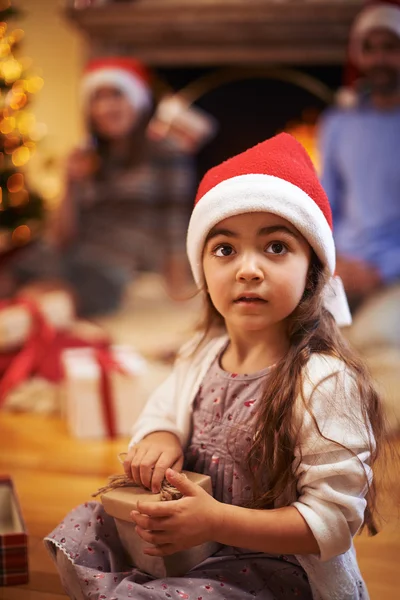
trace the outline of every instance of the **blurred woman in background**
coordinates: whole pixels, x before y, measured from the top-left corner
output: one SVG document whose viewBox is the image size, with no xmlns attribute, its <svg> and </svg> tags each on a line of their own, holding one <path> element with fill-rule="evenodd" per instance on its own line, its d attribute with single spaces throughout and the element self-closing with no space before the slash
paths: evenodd
<svg viewBox="0 0 400 600">
<path fill-rule="evenodd" d="M 58 252 L 43 260 L 25 258 L 17 270 L 20 284 L 38 276 L 49 278 L 60 277 L 72 286 L 76 292 L 79 312 L 85 315 L 109 312 L 119 305 L 126 285 L 138 271 L 160 272 L 164 275 L 168 292 L 174 297 L 178 296 L 186 286 L 189 278 L 185 254 L 185 235 L 196 181 L 191 156 L 182 153 L 169 139 L 154 139 L 147 127 L 153 112 L 153 102 L 148 71 L 139 61 L 128 57 L 113 58 L 109 57 L 89 61 L 83 76 L 81 89 L 84 115 L 89 136 L 86 143 L 72 152 L 67 162 L 65 192 L 51 230 L 51 239 Z"/>
</svg>

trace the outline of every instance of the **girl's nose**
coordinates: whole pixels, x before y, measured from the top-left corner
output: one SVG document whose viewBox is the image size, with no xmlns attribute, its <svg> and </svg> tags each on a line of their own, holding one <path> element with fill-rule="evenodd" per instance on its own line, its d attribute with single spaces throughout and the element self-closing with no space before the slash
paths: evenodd
<svg viewBox="0 0 400 600">
<path fill-rule="evenodd" d="M 238 268 L 236 276 L 237 281 L 262 281 L 264 278 L 264 274 L 259 262 L 254 254 L 250 255 L 243 256 L 243 257 Z"/>
</svg>

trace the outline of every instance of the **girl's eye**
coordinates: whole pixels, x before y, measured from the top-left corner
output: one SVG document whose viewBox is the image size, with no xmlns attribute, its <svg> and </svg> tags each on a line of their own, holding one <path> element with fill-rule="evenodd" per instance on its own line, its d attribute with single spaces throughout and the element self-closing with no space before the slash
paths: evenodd
<svg viewBox="0 0 400 600">
<path fill-rule="evenodd" d="M 234 253 L 234 249 L 230 245 L 224 244 L 220 244 L 214 249 L 213 254 L 218 257 L 226 257 L 230 256 Z"/>
<path fill-rule="evenodd" d="M 272 242 L 267 246 L 266 251 L 268 253 L 278 255 L 283 255 L 287 253 L 287 247 L 281 242 Z"/>
</svg>

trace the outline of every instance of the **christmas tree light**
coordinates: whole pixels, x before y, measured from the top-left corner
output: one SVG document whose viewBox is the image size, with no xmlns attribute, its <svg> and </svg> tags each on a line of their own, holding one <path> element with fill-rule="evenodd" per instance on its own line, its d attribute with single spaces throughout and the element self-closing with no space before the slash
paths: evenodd
<svg viewBox="0 0 400 600">
<path fill-rule="evenodd" d="M 28 74 L 32 61 L 28 58 L 19 58 L 15 55 L 24 36 L 22 28 L 11 29 L 7 21 L 18 14 L 9 0 L 0 0 L 0 182 L 1 186 L 0 205 L 0 250 L 27 243 L 39 232 L 44 220 L 44 205 L 42 200 L 37 194 L 30 192 L 23 169 L 36 150 L 36 144 L 42 136 L 43 126 L 37 123 L 34 115 L 28 108 L 31 98 L 42 88 L 43 80 L 39 77 Z"/>
</svg>

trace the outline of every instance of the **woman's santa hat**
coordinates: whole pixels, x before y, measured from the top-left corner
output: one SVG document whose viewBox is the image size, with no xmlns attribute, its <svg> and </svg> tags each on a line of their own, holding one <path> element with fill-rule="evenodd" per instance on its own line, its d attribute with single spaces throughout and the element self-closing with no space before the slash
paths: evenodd
<svg viewBox="0 0 400 600">
<path fill-rule="evenodd" d="M 332 215 L 328 199 L 320 183 L 312 162 L 304 148 L 290 134 L 282 133 L 230 159 L 208 171 L 200 184 L 188 229 L 187 244 L 188 257 L 196 283 L 200 287 L 204 284 L 202 261 L 203 251 L 207 235 L 212 228 L 224 219 L 244 213 L 259 212 L 269 212 L 288 220 L 303 235 L 315 252 L 327 273 L 331 276 L 330 286 L 326 293 L 326 306 L 333 313 L 339 325 L 347 325 L 351 320 L 346 298 L 339 278 L 333 277 L 335 269 L 335 246 L 332 231 Z"/>
<path fill-rule="evenodd" d="M 135 110 L 139 112 L 145 112 L 151 109 L 152 102 L 152 95 L 150 85 L 150 74 L 144 65 L 136 59 L 129 57 L 104 57 L 91 60 L 87 65 L 84 72 L 82 80 L 81 89 L 82 99 L 85 107 L 87 108 L 91 97 L 95 91 L 102 87 L 114 87 L 122 91 L 126 96 Z"/>
</svg>

